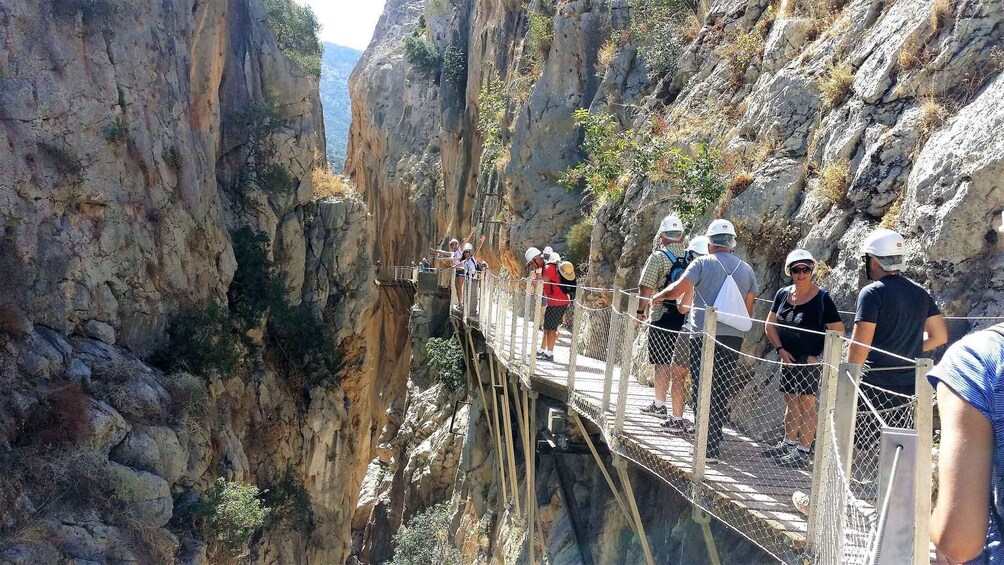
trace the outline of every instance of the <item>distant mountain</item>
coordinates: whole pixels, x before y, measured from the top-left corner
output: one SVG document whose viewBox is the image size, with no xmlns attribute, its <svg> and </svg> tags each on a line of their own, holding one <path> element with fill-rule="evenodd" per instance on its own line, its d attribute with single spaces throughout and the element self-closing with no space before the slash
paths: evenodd
<svg viewBox="0 0 1004 565">
<path fill-rule="evenodd" d="M 323 107 L 327 144 L 327 158 L 334 172 L 341 172 L 345 162 L 351 116 L 350 99 L 348 85 L 349 77 L 361 55 L 361 51 L 331 43 L 323 42 L 324 52 L 322 58 L 322 70 L 320 82 L 320 95 Z"/>
</svg>

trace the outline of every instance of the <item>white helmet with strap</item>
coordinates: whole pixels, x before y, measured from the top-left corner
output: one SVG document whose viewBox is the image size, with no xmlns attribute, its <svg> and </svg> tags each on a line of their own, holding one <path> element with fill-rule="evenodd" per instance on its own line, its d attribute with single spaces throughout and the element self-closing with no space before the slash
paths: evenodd
<svg viewBox="0 0 1004 565">
<path fill-rule="evenodd" d="M 535 247 L 529 247 L 525 253 L 525 262 L 527 265 L 536 258 L 541 255 L 541 251 Z"/>
<path fill-rule="evenodd" d="M 465 252 L 472 252 L 473 254 L 474 249 L 473 245 L 470 243 L 466 243 L 463 248 L 464 253 Z"/>
<path fill-rule="evenodd" d="M 902 235 L 892 230 L 881 228 L 875 230 L 868 235 L 862 243 L 861 253 L 874 257 L 886 271 L 899 271 L 905 269 L 904 257 L 906 252 L 905 241 Z"/>
<path fill-rule="evenodd" d="M 691 240 L 686 250 L 699 255 L 709 255 L 709 239 L 705 236 L 697 236 Z"/>
<path fill-rule="evenodd" d="M 788 254 L 784 266 L 784 274 L 791 277 L 790 267 L 799 263 L 805 263 L 809 265 L 815 265 L 815 260 L 810 252 L 804 249 L 796 249 Z"/>
</svg>

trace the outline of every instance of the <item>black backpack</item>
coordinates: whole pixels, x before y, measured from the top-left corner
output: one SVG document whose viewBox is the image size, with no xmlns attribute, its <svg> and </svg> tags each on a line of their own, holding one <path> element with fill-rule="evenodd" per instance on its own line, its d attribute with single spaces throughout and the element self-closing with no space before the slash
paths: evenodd
<svg viewBox="0 0 1004 565">
<path fill-rule="evenodd" d="M 666 249 L 661 250 L 672 263 L 672 265 L 666 278 L 663 288 L 667 287 L 672 283 L 678 280 L 682 276 L 686 269 L 688 264 L 684 258 L 675 256 L 670 250 Z"/>
<path fill-rule="evenodd" d="M 577 286 L 577 281 L 574 279 L 566 279 L 559 269 L 558 274 L 561 282 L 560 286 L 563 292 L 568 296 L 569 300 L 574 301 L 576 296 Z"/>
</svg>

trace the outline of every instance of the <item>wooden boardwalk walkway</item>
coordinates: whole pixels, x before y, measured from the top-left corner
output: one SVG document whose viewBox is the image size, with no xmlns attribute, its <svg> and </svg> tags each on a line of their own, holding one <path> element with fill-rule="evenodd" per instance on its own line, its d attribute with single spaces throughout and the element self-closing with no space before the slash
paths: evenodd
<svg viewBox="0 0 1004 565">
<path fill-rule="evenodd" d="M 761 454 L 764 445 L 736 430 L 725 427 L 721 462 L 707 464 L 701 489 L 695 498 L 701 506 L 782 561 L 795 563 L 805 546 L 806 518 L 793 507 L 791 496 L 797 489 L 808 493 L 812 479 L 810 471 L 779 468 Z M 695 499 L 691 481 L 693 474 L 693 437 L 685 434 L 671 434 L 659 426 L 660 418 L 644 414 L 639 410 L 652 402 L 653 390 L 631 378 L 628 387 L 623 433 L 611 440 L 617 444 L 616 452 L 660 477 L 687 498 Z M 526 381 L 529 363 L 515 361 L 508 351 L 496 352 L 499 360 L 511 373 L 521 375 L 521 380 L 532 389 L 546 396 L 561 400 L 569 397 L 567 389 L 570 352 L 570 333 L 562 327 L 553 362 L 538 361 L 535 373 Z M 569 406 L 602 430 L 608 425 L 601 417 L 605 362 L 579 353 L 576 360 L 575 391 L 569 399 Z M 618 399 L 619 368 L 615 366 L 606 421 L 612 423 Z M 523 351 L 523 331 L 517 331 L 514 351 Z M 470 318 L 471 328 L 484 334 L 477 319 Z M 693 414 L 688 410 L 684 415 L 693 423 Z M 488 346 L 493 347 L 492 339 L 485 339 Z M 539 339 L 537 331 L 531 337 Z"/>
</svg>

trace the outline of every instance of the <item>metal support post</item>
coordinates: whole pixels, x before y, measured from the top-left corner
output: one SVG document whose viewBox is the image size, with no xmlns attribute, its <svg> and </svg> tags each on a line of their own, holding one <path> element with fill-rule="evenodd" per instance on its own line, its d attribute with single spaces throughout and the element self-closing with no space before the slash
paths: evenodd
<svg viewBox="0 0 1004 565">
<path fill-rule="evenodd" d="M 537 428 L 536 419 L 536 404 L 538 393 L 529 389 L 527 395 L 529 398 L 529 410 L 527 414 L 528 456 L 527 464 L 528 474 L 528 481 L 530 494 L 529 505 L 531 514 L 539 534 L 543 536 L 538 507 L 536 488 L 536 432 Z M 533 535 L 529 538 L 533 543 Z M 546 550 L 546 543 L 542 544 Z"/>
<path fill-rule="evenodd" d="M 857 388 L 861 380 L 861 365 L 848 363 L 844 363 L 839 366 L 839 376 L 837 383 L 834 417 L 834 429 L 836 436 L 837 454 L 838 460 L 846 476 L 852 477 L 852 457 L 857 409 Z"/>
<path fill-rule="evenodd" d="M 600 457 L 591 438 L 587 432 L 578 414 L 570 411 L 570 415 L 575 422 L 596 463 L 607 483 L 615 500 L 622 511 L 627 522 L 632 525 L 632 529 L 635 529 L 634 522 L 626 504 L 615 485 L 606 467 L 606 465 Z"/>
<path fill-rule="evenodd" d="M 498 394 L 497 383 L 495 375 L 495 362 L 494 355 L 489 353 L 489 366 L 492 402 L 492 415 L 494 423 L 496 458 L 498 463 L 500 480 L 499 481 L 503 505 L 508 504 L 508 491 L 507 478 L 505 470 L 505 463 L 506 455 L 504 451 L 503 444 L 499 404 L 500 400 Z"/>
<path fill-rule="evenodd" d="M 536 328 L 533 328 L 533 332 L 530 331 L 530 326 L 533 322 L 534 315 L 531 309 L 533 297 L 532 288 L 532 281 L 528 280 L 525 283 L 525 289 L 523 297 L 523 311 L 521 351 L 519 355 L 519 361 L 517 365 L 525 367 L 529 367 L 528 358 L 530 347 L 530 341 L 536 333 Z"/>
<path fill-rule="evenodd" d="M 822 508 L 820 502 L 823 490 L 826 486 L 821 484 L 833 454 L 830 450 L 830 436 L 829 415 L 834 409 L 836 398 L 837 384 L 841 350 L 840 332 L 828 330 L 825 337 L 822 361 L 822 369 L 818 399 L 816 439 L 816 447 L 814 456 L 812 481 L 810 491 L 809 515 L 807 519 L 806 541 L 810 552 L 817 553 L 820 548 L 817 536 L 820 532 Z"/>
<path fill-rule="evenodd" d="M 603 391 L 600 416 L 603 426 L 603 431 L 606 435 L 607 412 L 609 407 L 612 385 L 612 377 L 616 356 L 614 351 L 616 338 L 619 328 L 620 316 L 612 304 L 610 311 L 610 323 L 608 333 L 608 342 L 606 351 L 606 355 Z M 616 304 L 616 293 L 613 300 Z"/>
<path fill-rule="evenodd" d="M 509 393 L 509 386 L 505 371 L 500 366 L 499 375 L 503 390 L 504 410 L 504 424 L 508 454 L 510 485 L 512 496 L 515 506 L 517 515 L 521 514 L 518 490 L 518 484 L 515 463 L 515 451 L 514 446 Z"/>
<path fill-rule="evenodd" d="M 614 437 L 622 433 L 623 429 L 629 385 L 635 335 L 638 326 L 630 314 L 637 311 L 639 303 L 639 296 L 635 294 L 630 297 L 627 309 L 622 316 L 622 322 L 624 326 L 625 343 L 623 345 L 623 351 L 621 355 L 618 396 L 614 428 Z"/>
<path fill-rule="evenodd" d="M 531 333 L 534 337 L 530 345 L 529 364 L 530 368 L 528 378 L 528 382 L 536 374 L 537 358 L 540 342 L 537 338 L 537 328 L 541 327 L 541 314 L 543 309 L 540 306 L 542 301 L 544 284 L 543 280 L 538 279 L 534 283 L 534 291 L 533 330 Z"/>
<path fill-rule="evenodd" d="M 518 318 L 516 306 L 517 293 L 520 286 L 520 281 L 510 281 L 508 294 L 511 318 L 510 319 L 511 323 L 510 328 L 509 355 L 510 367 L 514 369 L 516 366 L 516 361 L 517 357 L 516 350 Z M 513 288 L 513 282 L 515 282 L 515 288 Z"/>
<path fill-rule="evenodd" d="M 449 288 L 450 286 L 450 304 L 451 312 L 454 306 L 459 306 L 456 285 L 456 271 L 452 269 L 450 271 Z"/>
<path fill-rule="evenodd" d="M 575 301 L 572 305 L 573 311 L 573 322 L 570 340 L 570 346 L 567 387 L 567 399 L 570 404 L 572 402 L 575 389 L 575 378 L 579 345 L 579 337 L 581 329 L 581 319 L 585 311 L 577 307 L 581 304 L 582 294 L 578 293 Z"/>
<path fill-rule="evenodd" d="M 614 466 L 617 470 L 618 474 L 632 513 L 632 518 L 636 525 L 635 529 L 642 547 L 647 565 L 654 565 L 654 558 L 650 547 L 648 541 L 640 515 L 629 476 L 626 469 L 628 463 L 621 457 L 615 454 L 613 462 Z"/>
<path fill-rule="evenodd" d="M 915 427 L 918 437 L 916 464 L 916 499 L 913 513 L 914 539 L 913 562 L 918 565 L 929 563 L 929 521 L 931 513 L 933 433 L 933 397 L 934 391 L 927 377 L 932 368 L 932 359 L 918 359 L 916 371 L 916 389 L 917 401 L 915 420 Z"/>
<path fill-rule="evenodd" d="M 530 436 L 529 410 L 528 390 L 524 387 L 522 391 L 523 417 L 523 441 L 525 456 L 526 505 L 526 519 L 528 534 L 529 555 L 531 564 L 535 564 L 534 521 L 536 507 L 536 503 L 533 499 L 532 468 L 532 456 L 529 436 Z"/>
<path fill-rule="evenodd" d="M 916 487 L 917 470 L 916 465 L 919 445 L 917 431 L 908 429 L 883 428 L 881 433 L 878 496 L 876 533 L 869 555 L 869 565 L 898 565 L 905 562 L 905 557 L 917 551 L 915 541 L 923 543 L 923 560 L 918 560 L 914 554 L 913 563 L 929 563 L 929 533 L 926 529 L 921 532 L 915 531 L 915 518 L 921 518 L 914 515 L 917 499 L 926 497 L 930 501 L 930 493 L 920 493 Z M 920 539 L 914 540 L 917 533 Z"/>
<path fill-rule="evenodd" d="M 465 275 L 463 279 L 463 297 L 462 304 L 463 320 L 465 325 L 469 325 L 469 317 L 471 297 L 471 292 L 472 286 L 470 277 Z"/>
<path fill-rule="evenodd" d="M 720 559 L 710 526 L 712 518 L 706 511 L 695 505 L 693 509 L 692 517 L 695 522 L 700 525 L 703 533 L 711 565 L 721 565 Z"/>
<path fill-rule="evenodd" d="M 692 489 L 691 496 L 696 501 L 700 496 L 700 491 L 705 471 L 709 430 L 709 419 L 711 407 L 711 394 L 717 330 L 717 309 L 709 306 L 705 312 L 703 343 L 699 376 L 698 405 L 695 409 L 695 417 L 696 435 L 694 445 Z"/>
</svg>

